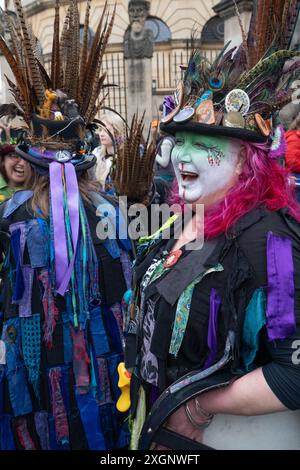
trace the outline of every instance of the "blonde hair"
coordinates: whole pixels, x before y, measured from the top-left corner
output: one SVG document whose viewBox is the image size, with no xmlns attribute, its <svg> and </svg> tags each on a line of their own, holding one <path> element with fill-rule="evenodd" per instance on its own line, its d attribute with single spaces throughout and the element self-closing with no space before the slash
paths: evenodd
<svg viewBox="0 0 300 470">
<path fill-rule="evenodd" d="M 121 117 L 114 113 L 109 111 L 104 114 L 100 116 L 100 120 L 111 130 L 114 138 L 117 143 L 120 147 L 125 132 L 124 128 L 125 124 Z M 104 188 L 106 179 L 108 175 L 110 168 L 108 168 L 108 164 L 106 161 L 105 157 L 107 153 L 107 148 L 102 144 L 98 151 L 94 153 L 97 158 L 97 163 L 95 173 L 97 181 L 99 181 L 102 187 Z"/>
<path fill-rule="evenodd" d="M 26 182 L 26 188 L 33 191 L 33 196 L 31 200 L 31 207 L 34 213 L 40 217 L 42 212 L 43 217 L 45 218 L 49 217 L 49 187 L 50 185 L 49 176 L 44 176 L 39 174 L 35 171 L 32 171 L 30 176 Z M 85 202 L 91 203 L 90 192 L 94 191 L 98 192 L 100 190 L 99 183 L 91 180 L 88 174 L 88 171 L 84 171 L 78 176 L 78 180 L 79 192 Z"/>
</svg>

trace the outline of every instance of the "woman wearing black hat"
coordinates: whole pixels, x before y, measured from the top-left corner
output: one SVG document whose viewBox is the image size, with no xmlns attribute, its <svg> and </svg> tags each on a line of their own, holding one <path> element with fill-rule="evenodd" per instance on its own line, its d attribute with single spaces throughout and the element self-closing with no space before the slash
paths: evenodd
<svg viewBox="0 0 300 470">
<path fill-rule="evenodd" d="M 124 340 L 122 326 L 121 299 L 131 282 L 130 245 L 126 233 L 114 232 L 117 217 L 120 222 L 123 217 L 114 206 L 100 194 L 98 184 L 89 180 L 87 171 L 97 162 L 92 153 L 93 121 L 98 109 L 96 103 L 104 78 L 99 76 L 101 59 L 112 28 L 113 18 L 102 21 L 107 14 L 106 6 L 91 48 L 87 48 L 89 4 L 87 10 L 82 50 L 80 55 L 78 2 L 70 1 L 69 13 L 59 45 L 59 1 L 56 5 L 52 74 L 46 81 L 51 90 L 46 90 L 45 71 L 41 72 L 31 41 L 20 1 L 15 1 L 22 32 L 13 30 L 15 40 L 22 41 L 25 63 L 18 54 L 14 56 L 1 40 L 0 47 L 10 64 L 18 64 L 13 70 L 16 76 L 16 95 L 31 130 L 19 136 L 16 154 L 31 166 L 32 174 L 24 191 L 19 191 L 1 206 L 1 250 L 4 254 L 2 271 L 4 300 L 0 347 L 0 449 L 73 450 L 77 449 L 104 450 L 127 447 L 128 441 L 126 416 L 119 413 L 116 406 L 120 393 L 118 386 L 118 365 L 123 359 Z M 26 76 L 21 73 L 28 66 Z"/>
<path fill-rule="evenodd" d="M 161 130 L 177 138 L 172 157 L 181 197 L 187 204 L 188 223 L 184 225 L 180 216 L 161 233 L 142 243 L 135 266 L 135 294 L 130 310 L 131 320 L 128 331 L 126 364 L 131 374 L 131 410 L 134 421 L 132 436 L 132 448 L 146 449 L 155 442 L 172 449 L 201 449 L 194 441 L 226 449 L 265 448 L 299 448 L 300 412 L 293 414 L 287 410 L 300 410 L 300 371 L 299 367 L 300 321 L 300 209 L 294 199 L 287 175 L 276 160 L 285 152 L 284 129 L 276 123 L 276 111 L 283 103 L 282 96 L 287 97 L 280 81 L 285 60 L 298 54 L 294 51 L 276 51 L 274 41 L 270 50 L 262 50 L 264 59 L 251 69 L 257 49 L 244 42 L 235 54 L 226 46 L 212 65 L 197 50 L 193 52 L 183 80 L 175 91 L 173 109 L 163 120 Z M 263 417 L 240 424 L 229 417 L 221 418 L 223 414 Z M 215 423 L 219 425 L 219 442 L 206 438 Z M 272 81 L 266 90 L 262 84 Z"/>
</svg>

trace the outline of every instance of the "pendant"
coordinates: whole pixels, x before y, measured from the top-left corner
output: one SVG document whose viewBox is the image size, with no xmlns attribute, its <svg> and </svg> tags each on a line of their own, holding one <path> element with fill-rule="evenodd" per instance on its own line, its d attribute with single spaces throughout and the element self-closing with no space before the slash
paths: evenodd
<svg viewBox="0 0 300 470">
<path fill-rule="evenodd" d="M 179 259 L 182 255 L 184 253 L 180 249 L 170 253 L 168 257 L 166 259 L 164 263 L 164 269 L 169 268 L 176 264 Z"/>
</svg>

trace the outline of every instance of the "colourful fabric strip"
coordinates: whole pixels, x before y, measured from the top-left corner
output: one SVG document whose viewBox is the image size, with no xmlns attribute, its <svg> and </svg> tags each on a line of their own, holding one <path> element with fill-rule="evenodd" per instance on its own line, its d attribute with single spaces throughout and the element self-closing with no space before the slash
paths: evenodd
<svg viewBox="0 0 300 470">
<path fill-rule="evenodd" d="M 24 450 L 36 450 L 36 447 L 30 435 L 27 425 L 27 421 L 25 416 L 21 416 L 16 419 L 15 424 L 15 428 L 18 439 L 20 443 Z"/>
<path fill-rule="evenodd" d="M 63 296 L 66 291 L 73 271 L 77 248 L 79 229 L 79 191 L 75 168 L 70 162 L 63 165 L 56 162 L 50 163 L 50 180 L 51 202 L 51 208 L 53 220 L 55 260 L 56 268 L 56 278 L 57 292 Z M 65 175 L 66 186 L 67 202 L 70 220 L 73 251 L 73 256 L 69 263 L 66 232 L 65 229 L 64 196 L 63 177 Z"/>
<path fill-rule="evenodd" d="M 45 411 L 39 411 L 34 414 L 34 418 L 36 430 L 39 437 L 40 443 L 42 450 L 51 450 L 50 441 L 49 431 L 48 418 L 48 413 Z"/>
<path fill-rule="evenodd" d="M 103 313 L 99 307 L 95 307 L 97 308 L 92 309 L 90 313 L 90 330 L 91 338 L 96 356 L 97 357 L 109 353 L 110 349 L 106 332 L 103 321 Z"/>
<path fill-rule="evenodd" d="M 102 405 L 113 402 L 112 398 L 111 391 L 108 366 L 106 358 L 102 357 L 100 357 L 96 359 L 98 367 L 98 376 L 99 398 L 99 404 Z"/>
<path fill-rule="evenodd" d="M 73 342 L 73 368 L 76 384 L 78 394 L 86 394 L 88 390 L 90 383 L 89 369 L 90 361 L 89 357 L 86 350 L 86 343 L 84 331 L 71 328 L 71 334 Z"/>
<path fill-rule="evenodd" d="M 217 332 L 219 309 L 221 304 L 221 300 L 217 293 L 216 289 L 212 289 L 210 296 L 210 312 L 208 330 L 208 336 L 207 340 L 209 353 L 204 366 L 204 370 L 208 368 L 213 364 L 216 357 L 218 344 L 217 341 Z"/>
<path fill-rule="evenodd" d="M 190 310 L 192 298 L 195 286 L 206 276 L 211 273 L 223 271 L 223 267 L 219 264 L 214 267 L 209 269 L 197 277 L 184 291 L 179 298 L 176 310 L 175 318 L 171 340 L 170 344 L 169 353 L 177 357 L 179 350 L 181 346 L 186 329 L 189 317 Z"/>
<path fill-rule="evenodd" d="M 40 314 L 35 314 L 30 317 L 21 319 L 22 345 L 22 349 L 24 361 L 26 367 L 28 372 L 28 380 L 32 385 L 36 396 L 39 400 L 40 395 L 39 386 L 40 363 L 41 357 L 41 337 Z"/>
<path fill-rule="evenodd" d="M 294 309 L 294 271 L 292 247 L 292 240 L 279 236 L 269 231 L 267 239 L 267 262 L 268 284 L 267 307 L 267 328 L 269 340 L 284 339 L 288 337 L 295 331 L 296 327 Z"/>
<path fill-rule="evenodd" d="M 71 232 L 73 252 L 73 256 L 68 267 L 67 271 L 64 276 L 61 284 L 58 290 L 59 295 L 64 295 L 68 287 L 70 279 L 72 275 L 77 252 L 77 248 L 79 235 L 79 191 L 77 178 L 76 173 L 74 166 L 70 163 L 65 163 L 65 170 L 66 192 L 69 216 L 71 227 Z"/>
<path fill-rule="evenodd" d="M 22 298 L 19 302 L 19 316 L 22 318 L 30 317 L 32 314 L 31 306 L 32 298 L 32 293 L 33 281 L 34 271 L 31 266 L 23 266 L 22 269 L 24 284 L 24 292 Z"/>
<path fill-rule="evenodd" d="M 52 405 L 53 415 L 55 422 L 55 428 L 56 432 L 57 440 L 63 444 L 69 442 L 69 429 L 67 416 L 65 406 L 62 395 L 60 382 L 61 376 L 61 372 L 59 367 L 55 368 L 52 368 L 49 373 L 50 385 L 51 385 Z"/>
<path fill-rule="evenodd" d="M 43 305 L 44 315 L 44 323 L 43 327 L 44 333 L 44 340 L 46 344 L 47 348 L 51 349 L 53 342 L 53 332 L 54 334 L 56 324 L 59 318 L 59 311 L 55 303 L 55 301 L 48 271 L 46 270 L 42 270 L 39 275 L 39 279 L 43 286 L 44 290 L 42 301 Z"/>
<path fill-rule="evenodd" d="M 255 291 L 246 309 L 245 318 L 243 328 L 243 337 L 241 354 L 241 358 L 245 372 L 249 372 L 255 369 L 254 362 L 259 346 L 259 338 L 260 332 L 266 323 L 266 296 L 264 290 L 262 288 Z"/>
<path fill-rule="evenodd" d="M 16 265 L 16 272 L 15 283 L 12 298 L 12 303 L 18 303 L 22 299 L 24 292 L 24 281 L 23 274 L 21 266 L 21 247 L 20 243 L 21 237 L 21 230 L 17 229 L 12 232 L 11 237 L 11 244 L 14 257 Z"/>
</svg>

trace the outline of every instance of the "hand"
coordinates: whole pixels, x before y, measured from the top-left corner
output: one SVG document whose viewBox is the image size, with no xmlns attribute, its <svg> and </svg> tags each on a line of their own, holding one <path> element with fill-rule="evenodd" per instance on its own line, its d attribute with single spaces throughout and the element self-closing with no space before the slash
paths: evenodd
<svg viewBox="0 0 300 470">
<path fill-rule="evenodd" d="M 203 435 L 204 431 L 199 429 L 193 425 L 187 416 L 185 406 L 181 406 L 167 421 L 164 426 L 166 428 L 178 434 L 200 443 L 202 443 Z M 200 425 L 202 424 L 201 418 L 197 413 L 194 398 L 188 402 L 188 406 L 196 422 Z M 162 446 L 154 444 L 153 450 L 171 450 Z M 207 421 L 204 417 L 203 424 Z"/>
</svg>

